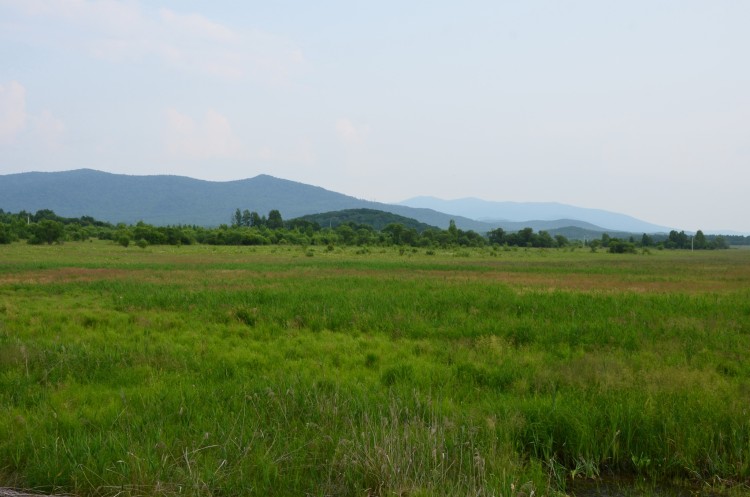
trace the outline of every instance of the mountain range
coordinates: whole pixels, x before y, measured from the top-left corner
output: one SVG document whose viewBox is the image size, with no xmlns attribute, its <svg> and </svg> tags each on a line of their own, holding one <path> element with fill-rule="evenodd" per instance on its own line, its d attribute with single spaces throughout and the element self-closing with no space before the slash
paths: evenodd
<svg viewBox="0 0 750 497">
<path fill-rule="evenodd" d="M 561 227 L 557 221 L 561 219 L 566 223 L 570 220 L 582 221 L 589 224 L 589 228 L 598 228 L 615 229 L 626 232 L 668 232 L 671 228 L 648 223 L 627 215 L 596 209 L 584 208 L 558 203 L 524 202 L 495 202 L 472 198 L 449 200 L 423 196 L 413 198 L 399 203 L 411 207 L 432 209 L 437 211 L 450 213 L 493 224 L 514 223 L 522 223 L 529 220 L 550 221 L 556 221 L 544 229 L 552 229 Z M 588 227 L 578 222 L 575 226 Z"/>
<path fill-rule="evenodd" d="M 670 230 L 621 214 L 560 204 L 491 202 L 474 199 L 446 201 L 429 197 L 418 197 L 397 205 L 368 201 L 318 187 L 265 175 L 242 180 L 218 182 L 168 175 L 142 176 L 115 174 L 88 169 L 80 169 L 63 172 L 34 172 L 0 175 L 0 208 L 7 212 L 35 211 L 48 208 L 65 217 L 92 216 L 103 221 L 133 223 L 141 221 L 156 225 L 181 224 L 212 226 L 230 223 L 235 209 L 240 208 L 264 214 L 278 208 L 285 220 L 311 214 L 350 209 L 374 209 L 414 219 L 422 223 L 447 228 L 452 219 L 459 228 L 483 233 L 500 226 L 507 231 L 517 231 L 525 227 L 549 231 L 572 227 L 579 231 L 593 234 L 604 232 L 656 233 Z"/>
</svg>

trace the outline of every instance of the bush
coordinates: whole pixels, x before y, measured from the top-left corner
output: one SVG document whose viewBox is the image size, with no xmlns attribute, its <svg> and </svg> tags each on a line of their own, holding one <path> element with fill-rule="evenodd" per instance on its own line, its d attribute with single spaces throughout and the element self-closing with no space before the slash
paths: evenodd
<svg viewBox="0 0 750 497">
<path fill-rule="evenodd" d="M 8 244 L 16 240 L 14 235 L 8 226 L 0 225 L 0 244 Z"/>
<path fill-rule="evenodd" d="M 629 253 L 636 254 L 636 248 L 633 243 L 623 241 L 615 239 L 611 239 L 609 243 L 608 250 L 609 253 Z"/>
<path fill-rule="evenodd" d="M 44 219 L 31 227 L 32 232 L 32 236 L 29 240 L 29 244 L 38 244 L 45 243 L 49 244 L 61 242 L 64 234 L 64 227 L 62 223 L 52 220 Z"/>
</svg>

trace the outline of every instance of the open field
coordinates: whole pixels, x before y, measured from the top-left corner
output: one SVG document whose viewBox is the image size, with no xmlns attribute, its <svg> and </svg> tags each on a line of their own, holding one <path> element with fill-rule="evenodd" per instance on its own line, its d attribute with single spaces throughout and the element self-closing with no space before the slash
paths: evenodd
<svg viewBox="0 0 750 497">
<path fill-rule="evenodd" d="M 750 468 L 750 250 L 691 252 L 658 251 L 636 255 L 547 250 L 406 251 L 280 247 L 247 248 L 202 246 L 131 248 L 96 241 L 50 246 L 0 245 L 0 486 L 88 495 L 318 495 L 548 495 L 569 490 L 573 479 L 600 477 L 683 483 L 746 494 Z"/>
</svg>

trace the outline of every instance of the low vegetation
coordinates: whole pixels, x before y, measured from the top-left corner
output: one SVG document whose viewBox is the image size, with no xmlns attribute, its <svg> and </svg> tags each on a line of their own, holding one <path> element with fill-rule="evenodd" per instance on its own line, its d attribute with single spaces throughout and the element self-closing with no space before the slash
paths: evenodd
<svg viewBox="0 0 750 497">
<path fill-rule="evenodd" d="M 418 247 L 422 248 L 477 247 L 492 246 L 534 248 L 573 248 L 586 246 L 595 251 L 602 248 L 612 253 L 635 253 L 639 250 L 658 249 L 727 249 L 730 242 L 737 245 L 750 245 L 750 237 L 705 236 L 700 230 L 693 236 L 672 230 L 668 235 L 631 235 L 626 238 L 613 237 L 603 232 L 598 239 L 570 240 L 565 236 L 544 231 L 534 232 L 532 228 L 525 228 L 515 233 L 507 233 L 500 227 L 485 234 L 458 229 L 453 220 L 445 230 L 389 213 L 368 209 L 354 209 L 308 216 L 284 221 L 279 210 L 271 210 L 267 216 L 245 210 L 236 209 L 230 225 L 225 224 L 215 228 L 196 226 L 155 226 L 140 222 L 133 225 L 105 223 L 86 216 L 79 218 L 66 218 L 58 216 L 51 210 L 41 210 L 34 214 L 23 212 L 15 214 L 0 211 L 0 245 L 23 239 L 32 244 L 48 244 L 92 239 L 110 240 L 127 248 L 132 244 L 142 248 L 152 245 L 188 245 L 192 244 L 257 246 L 262 245 Z"/>
<path fill-rule="evenodd" d="M 124 247 L 110 241 L 93 240 L 55 245 L 7 244 L 0 249 L 0 484 L 17 488 L 93 495 L 378 495 L 560 495 L 578 481 L 621 477 L 647 483 L 674 483 L 743 494 L 750 479 L 750 279 L 750 251 L 663 251 L 625 255 L 588 251 L 532 249 L 289 246 L 239 247 L 201 245 Z"/>
</svg>

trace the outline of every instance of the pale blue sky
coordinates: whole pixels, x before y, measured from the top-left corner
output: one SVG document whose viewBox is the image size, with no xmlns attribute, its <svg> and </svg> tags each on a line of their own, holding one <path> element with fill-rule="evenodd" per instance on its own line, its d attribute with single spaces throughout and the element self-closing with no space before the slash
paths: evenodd
<svg viewBox="0 0 750 497">
<path fill-rule="evenodd" d="M 491 200 L 552 201 L 617 211 L 678 229 L 727 229 L 750 232 L 750 1 L 619 1 L 307 2 L 0 0 L 0 174 L 90 168 L 129 174 L 176 174 L 211 180 L 241 179 L 265 173 L 368 199 L 397 201 L 421 194 L 451 199 L 470 196 Z"/>
</svg>

